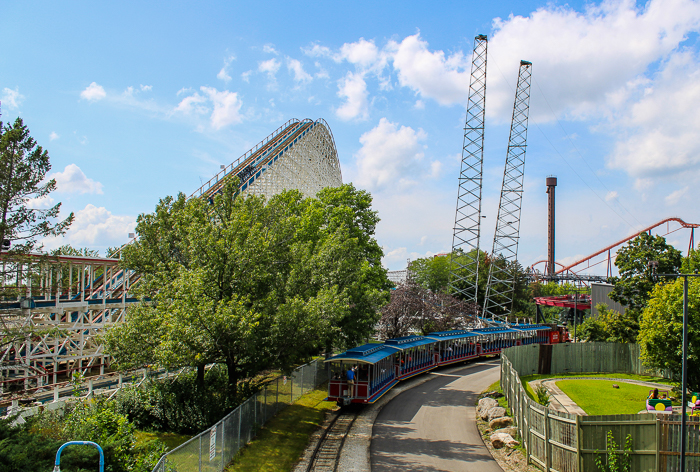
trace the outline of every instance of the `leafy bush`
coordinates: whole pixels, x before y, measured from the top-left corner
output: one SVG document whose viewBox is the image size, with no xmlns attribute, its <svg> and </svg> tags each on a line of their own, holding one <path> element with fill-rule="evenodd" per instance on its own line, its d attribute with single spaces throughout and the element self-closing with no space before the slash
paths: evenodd
<svg viewBox="0 0 700 472">
<path fill-rule="evenodd" d="M 103 449 L 105 454 L 105 471 L 110 472 L 150 472 L 165 451 L 165 446 L 156 440 L 143 446 L 136 446 L 135 426 L 129 423 L 126 417 L 116 412 L 104 401 L 91 400 L 77 403 L 68 407 L 65 413 L 45 412 L 30 418 L 25 424 L 13 427 L 10 420 L 0 420 L 0 472 L 20 471 L 33 472 L 44 472 L 52 469 L 57 450 L 65 442 L 73 440 L 84 440 L 97 442 Z M 95 448 L 87 446 L 72 446 L 65 449 L 61 457 L 61 471 L 69 472 L 95 471 L 99 460 L 99 454 Z"/>
<path fill-rule="evenodd" d="M 537 398 L 538 403 L 544 406 L 549 406 L 550 402 L 551 402 L 550 395 L 547 389 L 544 385 L 540 383 L 536 389 L 535 394 Z"/>
<path fill-rule="evenodd" d="M 173 432 L 183 434 L 195 434 L 209 427 L 217 422 L 258 389 L 257 384 L 247 383 L 239 384 L 237 397 L 231 398 L 226 395 L 228 378 L 224 367 L 216 366 L 207 372 L 203 388 L 197 385 L 195 372 L 185 373 L 172 380 L 147 381 L 139 387 L 133 386 L 123 388 L 115 398 L 115 411 L 127 416 L 138 429 Z"/>
</svg>

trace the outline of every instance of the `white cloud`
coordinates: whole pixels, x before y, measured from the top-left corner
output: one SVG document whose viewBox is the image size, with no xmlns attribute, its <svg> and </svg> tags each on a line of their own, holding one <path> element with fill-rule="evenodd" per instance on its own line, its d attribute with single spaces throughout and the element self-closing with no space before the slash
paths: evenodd
<svg viewBox="0 0 700 472">
<path fill-rule="evenodd" d="M 383 67 L 386 62 L 385 58 L 373 41 L 368 41 L 361 37 L 359 41 L 352 43 L 345 43 L 340 49 L 340 53 L 333 58 L 338 62 L 345 60 L 360 67 L 365 70 L 379 66 Z"/>
<path fill-rule="evenodd" d="M 64 236 L 56 238 L 48 238 L 44 240 L 45 249 L 49 250 L 65 244 L 70 244 L 76 247 L 99 247 L 103 248 L 120 245 L 127 241 L 128 233 L 134 231 L 136 224 L 135 216 L 115 215 L 103 207 L 97 207 L 89 203 L 85 208 L 75 213 L 75 220 Z"/>
<path fill-rule="evenodd" d="M 659 177 L 680 176 L 688 179 L 692 173 L 688 171 L 700 168 L 700 142 L 697 138 L 697 131 L 700 127 L 700 65 L 698 56 L 687 52 L 681 52 L 673 55 L 654 79 L 652 87 L 647 87 L 635 103 L 633 102 L 619 114 L 615 131 L 619 139 L 608 163 L 610 167 L 623 169 L 632 176 L 640 178 L 652 178 L 656 181 Z"/>
<path fill-rule="evenodd" d="M 35 209 L 43 209 L 50 208 L 54 204 L 55 200 L 50 196 L 48 195 L 44 197 L 29 199 L 26 203 L 28 208 Z"/>
<path fill-rule="evenodd" d="M 322 66 L 319 62 L 314 62 L 315 65 L 319 70 L 315 75 L 316 78 L 326 78 L 326 79 L 330 77 L 329 74 Z"/>
<path fill-rule="evenodd" d="M 151 85 L 145 85 L 141 84 L 140 87 L 141 91 L 145 92 L 153 90 Z"/>
<path fill-rule="evenodd" d="M 14 90 L 7 88 L 3 88 L 2 95 L 0 98 L 0 100 L 4 106 L 11 110 L 17 109 L 25 97 L 20 93 L 17 86 Z"/>
<path fill-rule="evenodd" d="M 228 70 L 231 63 L 236 59 L 235 56 L 231 55 L 224 59 L 224 64 L 222 68 L 217 75 L 217 78 L 227 83 L 231 80 L 231 76 L 228 74 Z"/>
<path fill-rule="evenodd" d="M 665 197 L 665 202 L 668 206 L 672 206 L 678 204 L 682 197 L 684 197 L 687 193 L 690 187 L 686 186 L 686 187 L 677 190 Z"/>
<path fill-rule="evenodd" d="M 331 57 L 334 55 L 329 48 L 325 46 L 321 46 L 318 44 L 313 44 L 311 47 L 301 48 L 303 53 L 311 57 Z"/>
<path fill-rule="evenodd" d="M 618 192 L 616 191 L 609 191 L 606 195 L 605 197 L 605 201 L 610 201 L 616 199 L 618 196 Z"/>
<path fill-rule="evenodd" d="M 217 78 L 227 83 L 228 82 L 231 80 L 231 76 L 227 73 L 227 71 L 225 67 L 223 67 L 219 72 L 217 75 Z"/>
<path fill-rule="evenodd" d="M 428 43 L 420 38 L 420 33 L 405 38 L 400 44 L 391 40 L 386 49 L 392 51 L 393 65 L 398 75 L 400 85 L 408 87 L 424 98 L 432 98 L 442 105 L 449 105 L 466 102 L 468 96 L 470 73 L 470 62 L 461 51 L 448 56 L 442 51 L 431 52 L 428 48 Z"/>
<path fill-rule="evenodd" d="M 267 44 L 263 46 L 263 52 L 272 54 L 279 55 L 279 52 L 275 49 L 273 44 Z"/>
<path fill-rule="evenodd" d="M 361 147 L 356 156 L 358 170 L 357 183 L 361 186 L 370 190 L 379 190 L 390 187 L 405 187 L 412 184 L 421 177 L 419 173 L 424 167 L 421 162 L 424 156 L 423 147 L 419 142 L 425 140 L 427 136 L 423 130 L 414 131 L 411 127 L 401 126 L 382 118 L 377 126 L 360 137 Z"/>
<path fill-rule="evenodd" d="M 80 93 L 81 98 L 91 101 L 95 101 L 103 99 L 106 97 L 106 93 L 103 87 L 99 85 L 95 82 L 92 82 L 88 87 Z"/>
<path fill-rule="evenodd" d="M 279 69 L 281 65 L 280 61 L 274 58 L 268 60 L 260 62 L 258 65 L 258 71 L 261 72 L 266 73 L 270 79 L 274 79 L 275 75 Z"/>
<path fill-rule="evenodd" d="M 297 83 L 307 83 L 312 81 L 312 76 L 306 72 L 303 68 L 303 66 L 299 60 L 293 59 L 287 57 L 287 67 L 289 71 L 293 73 L 294 79 Z"/>
<path fill-rule="evenodd" d="M 178 105 L 174 110 L 174 112 L 180 112 L 186 114 L 192 114 L 190 113 L 201 114 L 205 113 L 209 110 L 206 106 L 202 105 L 206 101 L 206 97 L 201 96 L 199 93 L 196 92 L 192 95 L 184 98 Z"/>
<path fill-rule="evenodd" d="M 69 164 L 63 171 L 50 174 L 47 178 L 56 180 L 57 187 L 57 191 L 63 193 L 94 194 L 102 194 L 103 185 L 101 183 L 88 178 L 80 168 L 75 164 Z"/>
<path fill-rule="evenodd" d="M 241 79 L 247 83 L 249 83 L 250 77 L 252 75 L 252 71 L 248 70 L 250 71 L 248 71 L 241 73 Z"/>
<path fill-rule="evenodd" d="M 674 51 L 690 32 L 697 31 L 700 24 L 700 2 L 692 0 L 651 0 L 640 8 L 634 0 L 618 0 L 587 4 L 583 12 L 576 12 L 571 7 L 552 5 L 536 10 L 527 17 L 512 16 L 505 20 L 495 19 L 493 25 L 495 32 L 489 42 L 489 112 L 505 119 L 510 116 L 519 61 L 523 59 L 533 62 L 533 99 L 541 90 L 546 91 L 547 102 L 557 115 L 564 113 L 572 117 L 584 118 L 596 113 L 624 97 L 626 88 L 648 69 L 650 65 Z M 536 120 L 550 120 L 554 118 L 547 107 L 547 113 L 534 108 L 531 117 Z M 510 85 L 502 79 L 504 74 Z"/>
<path fill-rule="evenodd" d="M 369 116 L 369 107 L 367 86 L 362 73 L 348 72 L 346 76 L 338 82 L 338 96 L 345 99 L 345 103 L 335 110 L 337 116 L 343 120 L 349 120 L 357 118 L 365 121 Z"/>
<path fill-rule="evenodd" d="M 209 98 L 213 102 L 214 108 L 210 118 L 211 124 L 214 129 L 218 129 L 233 124 L 240 123 L 242 119 L 239 112 L 242 105 L 237 93 L 228 91 L 219 91 L 212 87 L 203 87 L 201 89 Z"/>
<path fill-rule="evenodd" d="M 60 138 L 60 135 L 59 135 L 55 132 L 52 131 L 50 134 L 49 139 L 52 141 L 57 139 Z"/>
</svg>

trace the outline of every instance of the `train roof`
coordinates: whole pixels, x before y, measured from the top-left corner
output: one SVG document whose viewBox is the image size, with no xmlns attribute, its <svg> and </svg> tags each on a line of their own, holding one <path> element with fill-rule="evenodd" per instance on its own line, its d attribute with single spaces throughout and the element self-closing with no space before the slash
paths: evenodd
<svg viewBox="0 0 700 472">
<path fill-rule="evenodd" d="M 423 336 L 412 335 L 403 337 L 391 339 L 385 341 L 385 345 L 401 350 L 405 350 L 410 348 L 433 343 L 436 341 L 431 338 Z"/>
<path fill-rule="evenodd" d="M 373 364 L 391 355 L 400 349 L 381 344 L 371 343 L 349 349 L 345 352 L 332 357 L 326 360 L 325 362 L 338 361 L 348 361 L 358 363 L 362 363 Z"/>
<path fill-rule="evenodd" d="M 551 327 L 537 324 L 529 324 L 527 325 L 513 325 L 512 328 L 523 331 L 521 330 L 549 330 L 553 329 Z"/>
<path fill-rule="evenodd" d="M 471 330 L 452 330 L 450 331 L 443 331 L 430 333 L 426 336 L 432 339 L 440 341 L 457 339 L 470 337 L 474 337 L 480 334 Z"/>
</svg>

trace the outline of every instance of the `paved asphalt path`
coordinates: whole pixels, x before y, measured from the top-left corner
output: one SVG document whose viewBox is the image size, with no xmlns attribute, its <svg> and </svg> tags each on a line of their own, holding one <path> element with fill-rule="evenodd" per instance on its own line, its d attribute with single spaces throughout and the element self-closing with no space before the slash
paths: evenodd
<svg viewBox="0 0 700 472">
<path fill-rule="evenodd" d="M 475 406 L 479 393 L 500 378 L 500 360 L 486 362 L 474 362 L 461 369 L 443 373 L 439 371 L 426 374 L 436 378 L 401 393 L 382 408 L 374 422 L 370 451 L 371 468 L 373 472 L 388 471 L 444 471 L 503 472 L 484 445 L 475 422 Z"/>
</svg>

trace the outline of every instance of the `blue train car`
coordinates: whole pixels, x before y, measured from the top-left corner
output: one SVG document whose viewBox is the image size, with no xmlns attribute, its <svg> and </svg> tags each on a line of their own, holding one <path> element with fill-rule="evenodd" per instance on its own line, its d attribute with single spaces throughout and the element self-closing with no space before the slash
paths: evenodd
<svg viewBox="0 0 700 472">
<path fill-rule="evenodd" d="M 409 336 L 388 340 L 381 344 L 368 344 L 351 349 L 325 360 L 330 369 L 328 401 L 335 401 L 339 404 L 360 403 L 368 404 L 373 403 L 400 381 L 428 371 L 442 365 L 447 365 L 487 355 L 499 354 L 502 349 L 523 344 L 544 344 L 566 342 L 567 336 L 563 329 L 552 326 L 531 324 L 466 330 L 455 330 L 431 333 L 426 336 Z M 348 381 L 348 370 L 353 370 L 353 379 Z"/>
</svg>

